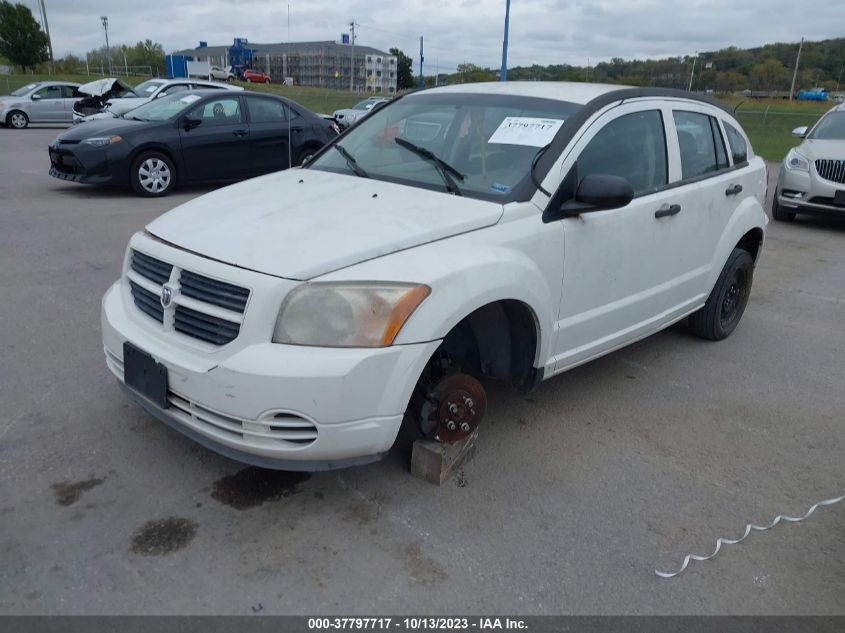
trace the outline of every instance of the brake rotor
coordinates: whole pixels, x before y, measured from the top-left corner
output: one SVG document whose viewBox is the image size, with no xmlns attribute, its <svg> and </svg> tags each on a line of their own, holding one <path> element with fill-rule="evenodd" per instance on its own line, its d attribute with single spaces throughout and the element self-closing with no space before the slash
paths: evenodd
<svg viewBox="0 0 845 633">
<path fill-rule="evenodd" d="M 479 425 L 486 410 L 486 394 L 482 385 L 474 378 L 466 374 L 458 373 L 443 377 L 435 386 L 427 398 L 429 405 L 423 423 L 424 428 L 438 440 L 445 443 L 459 442 L 469 436 Z"/>
</svg>

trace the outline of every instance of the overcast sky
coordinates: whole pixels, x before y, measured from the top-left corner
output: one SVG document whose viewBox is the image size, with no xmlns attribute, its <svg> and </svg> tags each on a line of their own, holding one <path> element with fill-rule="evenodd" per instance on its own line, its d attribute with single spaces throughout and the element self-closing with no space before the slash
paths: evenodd
<svg viewBox="0 0 845 633">
<path fill-rule="evenodd" d="M 469 62 L 496 68 L 501 62 L 505 0 L 309 0 L 285 1 L 266 0 L 45 0 L 55 55 L 80 54 L 105 43 L 100 15 L 109 16 L 109 42 L 133 44 L 146 38 L 162 43 L 167 52 L 196 46 L 200 40 L 213 44 L 231 44 L 234 37 L 244 37 L 255 43 L 287 42 L 287 16 L 290 7 L 290 41 L 338 40 L 353 18 L 357 24 L 357 42 L 385 50 L 395 45 L 414 58 L 414 71 L 418 73 L 419 35 L 425 36 L 425 73 L 453 71 L 458 63 Z M 745 48 L 773 42 L 797 42 L 802 36 L 812 40 L 845 36 L 845 0 L 511 0 L 509 66 L 566 63 L 580 66 L 620 56 L 627 59 L 686 55 L 732 46 Z M 21 0 L 39 17 L 36 0 Z"/>
</svg>

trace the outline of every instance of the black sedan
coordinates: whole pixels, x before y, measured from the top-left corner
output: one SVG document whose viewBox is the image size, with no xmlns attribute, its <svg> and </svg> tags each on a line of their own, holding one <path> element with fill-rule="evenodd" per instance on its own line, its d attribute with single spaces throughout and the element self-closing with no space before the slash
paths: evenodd
<svg viewBox="0 0 845 633">
<path fill-rule="evenodd" d="M 120 117 L 87 122 L 63 132 L 50 145 L 51 175 L 57 178 L 89 184 L 129 186 L 140 196 L 164 196 L 179 183 L 219 180 L 238 180 L 276 171 L 304 163 L 318 150 L 339 134 L 336 125 L 289 100 L 272 95 L 247 92 L 232 93 L 215 90 L 203 90 L 175 94 L 144 104 Z"/>
</svg>

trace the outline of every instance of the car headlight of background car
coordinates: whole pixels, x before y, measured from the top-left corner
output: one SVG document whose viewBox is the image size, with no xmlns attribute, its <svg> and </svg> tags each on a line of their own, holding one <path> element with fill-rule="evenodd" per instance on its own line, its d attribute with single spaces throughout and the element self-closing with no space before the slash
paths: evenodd
<svg viewBox="0 0 845 633">
<path fill-rule="evenodd" d="M 287 297 L 280 310 L 272 339 L 275 343 L 315 346 L 338 347 L 383 347 L 391 345 L 404 324 L 414 311 L 431 292 L 429 286 L 403 283 L 322 283 L 318 282 L 301 285 Z"/>
<path fill-rule="evenodd" d="M 102 137 L 94 137 L 82 140 L 80 143 L 92 146 L 98 147 L 110 145 L 118 143 L 123 140 L 121 136 L 117 135 Z"/>
<path fill-rule="evenodd" d="M 788 169 L 792 170 L 809 172 L 809 160 L 793 148 L 788 153 L 785 160 L 785 165 Z"/>
</svg>

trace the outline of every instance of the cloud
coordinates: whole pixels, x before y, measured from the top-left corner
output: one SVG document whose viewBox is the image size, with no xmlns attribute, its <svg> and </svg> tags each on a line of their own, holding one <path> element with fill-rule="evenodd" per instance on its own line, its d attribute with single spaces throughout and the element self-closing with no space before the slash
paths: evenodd
<svg viewBox="0 0 845 633">
<path fill-rule="evenodd" d="M 389 6 L 367 0 L 348 0 L 341 3 L 324 0 L 300 0 L 282 3 L 269 0 L 143 0 L 46 0 L 50 29 L 56 55 L 80 54 L 105 44 L 100 15 L 109 16 L 109 37 L 111 44 L 130 44 L 147 39 L 162 43 L 167 51 L 194 47 L 201 39 L 212 44 L 229 44 L 234 37 L 245 37 L 254 42 L 286 42 L 289 8 L 291 40 L 338 40 L 354 18 L 359 43 L 385 49 L 396 46 L 412 56 L 417 70 L 420 34 L 425 38 L 426 71 L 451 71 L 460 63 L 469 61 L 482 66 L 498 67 L 501 60 L 505 0 L 394 0 Z M 634 58 L 680 56 L 734 45 L 743 49 L 777 41 L 798 41 L 802 35 L 813 40 L 842 36 L 841 26 L 845 21 L 845 4 L 840 0 L 816 0 L 812 9 L 791 0 L 677 0 L 511 0 L 509 66 L 566 63 L 576 65 L 608 60 L 612 57 Z M 23 0 L 38 17 L 37 0 Z"/>
</svg>

